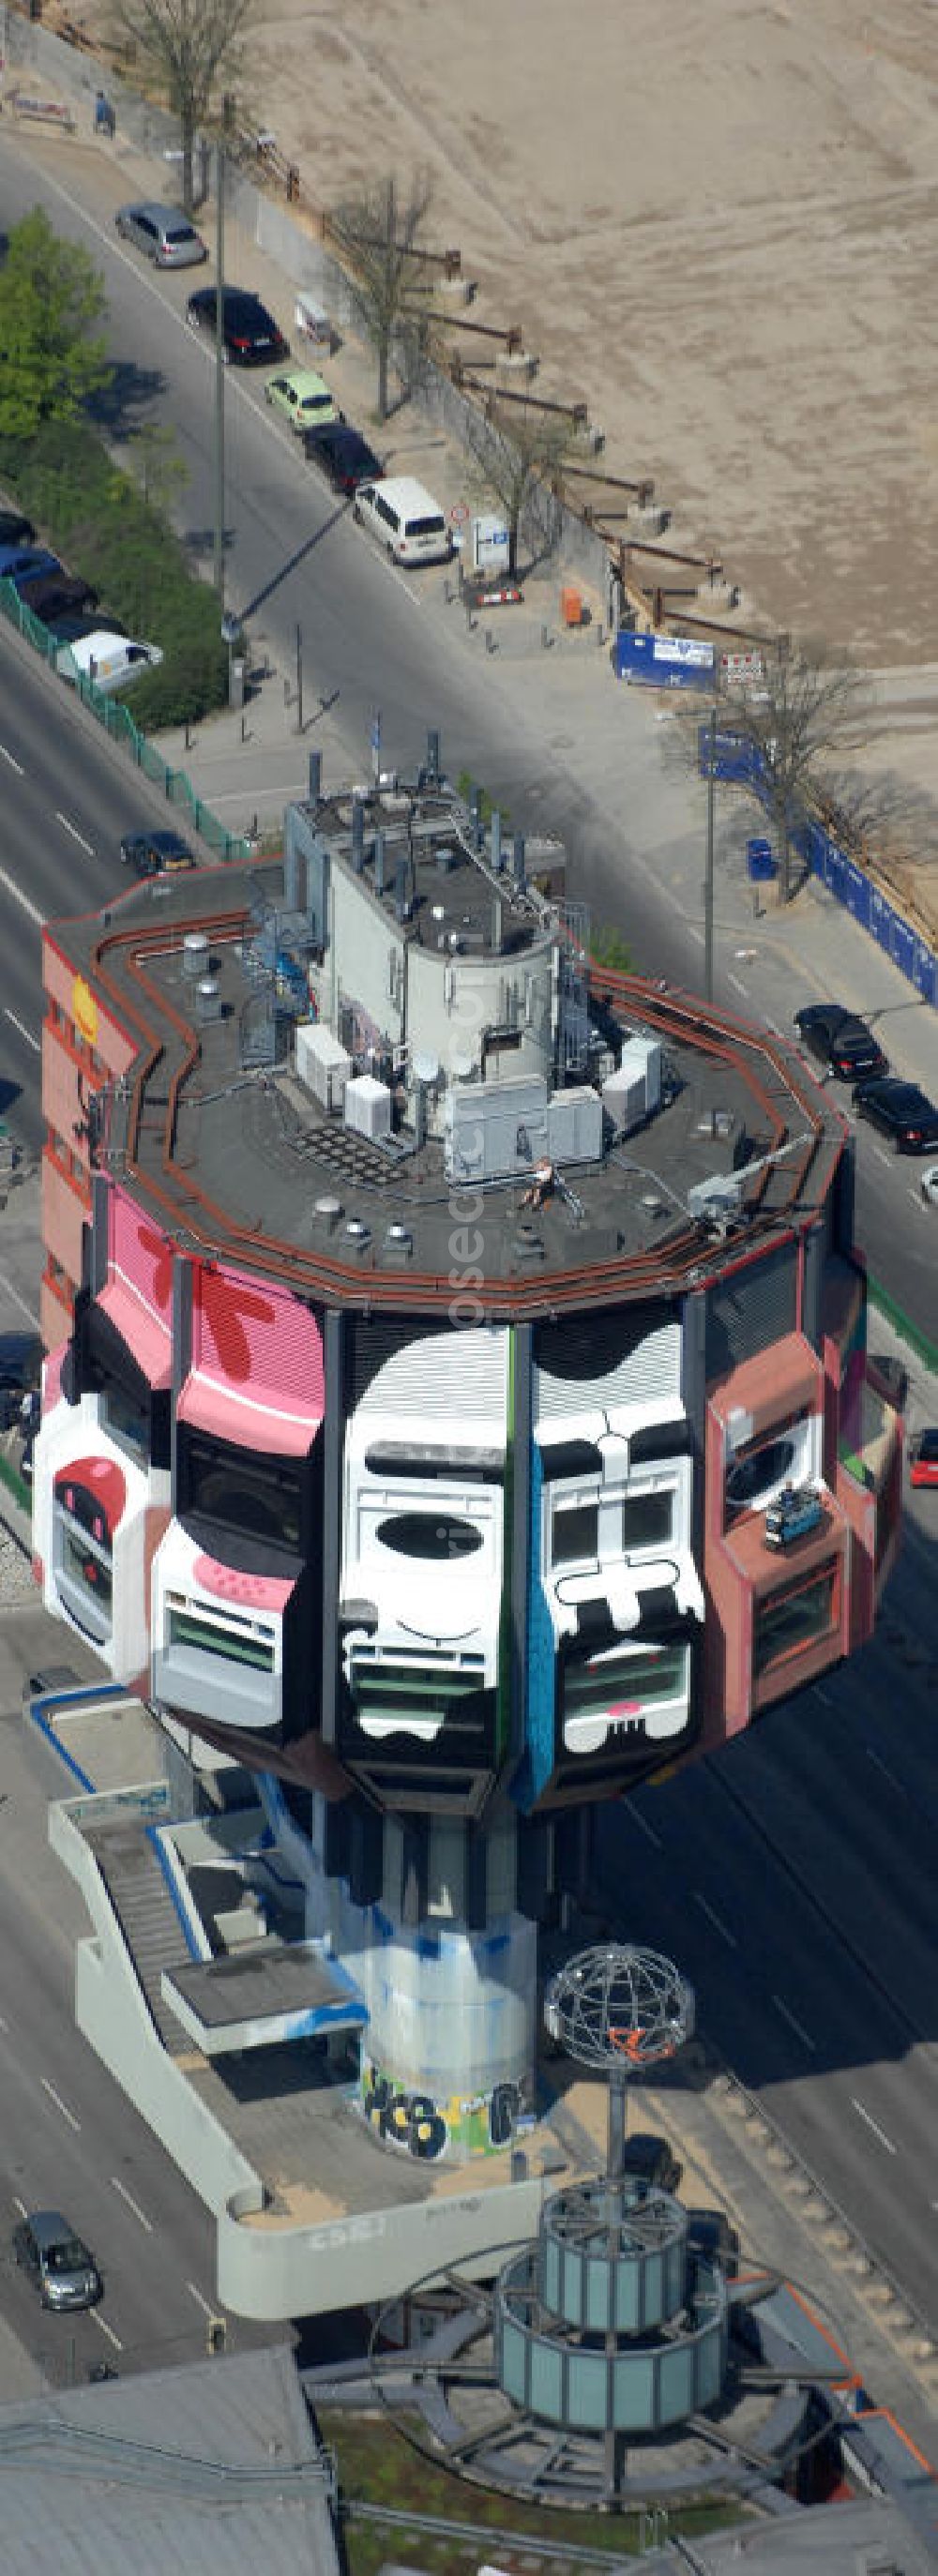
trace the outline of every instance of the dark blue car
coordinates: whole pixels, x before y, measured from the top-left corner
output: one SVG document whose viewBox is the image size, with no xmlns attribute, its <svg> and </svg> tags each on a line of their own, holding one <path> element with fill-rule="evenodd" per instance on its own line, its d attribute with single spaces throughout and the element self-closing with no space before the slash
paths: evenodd
<svg viewBox="0 0 938 2576">
<path fill-rule="evenodd" d="M 13 545 L 0 549 L 0 579 L 11 580 L 18 590 L 22 581 L 54 572 L 63 572 L 58 558 L 47 549 Z"/>
</svg>

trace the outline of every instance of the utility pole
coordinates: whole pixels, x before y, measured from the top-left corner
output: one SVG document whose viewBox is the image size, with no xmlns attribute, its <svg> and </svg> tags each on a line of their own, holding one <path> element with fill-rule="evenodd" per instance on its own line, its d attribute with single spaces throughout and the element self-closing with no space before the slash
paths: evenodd
<svg viewBox="0 0 938 2576">
<path fill-rule="evenodd" d="M 715 698 L 708 725 L 706 858 L 704 890 L 704 989 L 706 1002 L 711 1005 L 713 998 L 714 865 L 714 826 L 715 774 L 717 750 L 717 714 Z"/>
<path fill-rule="evenodd" d="M 215 479 L 214 544 L 214 579 L 220 611 L 224 613 L 225 589 L 224 535 L 225 531 L 225 347 L 223 326 L 224 306 L 224 220 L 226 165 L 225 137 L 230 123 L 231 101 L 227 93 L 223 100 L 223 122 L 216 149 L 216 321 L 214 453 Z"/>
</svg>

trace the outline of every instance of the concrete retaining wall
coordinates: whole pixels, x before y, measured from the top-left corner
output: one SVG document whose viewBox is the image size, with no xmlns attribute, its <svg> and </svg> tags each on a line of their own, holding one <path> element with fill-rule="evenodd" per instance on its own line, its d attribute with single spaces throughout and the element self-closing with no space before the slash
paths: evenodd
<svg viewBox="0 0 938 2576">
<path fill-rule="evenodd" d="M 493 2253 L 513 2250 L 536 2233 L 546 2186 L 541 2179 L 366 2212 L 314 2228 L 244 2224 L 238 2196 L 218 2225 L 218 2288 L 220 2300 L 239 2315 L 260 2319 L 322 2313 L 360 2303 L 397 2297 L 417 2282 L 451 2264 L 476 2276 L 492 2267 Z"/>
</svg>

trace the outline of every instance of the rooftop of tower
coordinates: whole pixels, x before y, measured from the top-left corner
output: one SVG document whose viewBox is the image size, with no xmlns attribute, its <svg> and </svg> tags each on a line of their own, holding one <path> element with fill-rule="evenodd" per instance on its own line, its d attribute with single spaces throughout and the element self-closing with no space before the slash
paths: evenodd
<svg viewBox="0 0 938 2576">
<path fill-rule="evenodd" d="M 185 1249 L 217 1252 L 353 1306 L 450 1306 L 466 1273 L 486 1315 L 505 1319 L 677 1291 L 820 1216 L 844 1145 L 844 1124 L 790 1045 L 672 987 L 595 970 L 586 957 L 586 916 L 563 903 L 552 851 L 537 882 L 535 854 L 484 845 L 461 802 L 435 786 L 427 794 L 350 790 L 288 811 L 285 858 L 143 881 L 100 912 L 47 928 L 46 936 L 137 1047 L 130 1075 L 98 1097 L 93 1118 L 97 1153 Z M 446 1058 L 446 1015 L 454 994 L 464 1013 L 465 1049 Z"/>
</svg>

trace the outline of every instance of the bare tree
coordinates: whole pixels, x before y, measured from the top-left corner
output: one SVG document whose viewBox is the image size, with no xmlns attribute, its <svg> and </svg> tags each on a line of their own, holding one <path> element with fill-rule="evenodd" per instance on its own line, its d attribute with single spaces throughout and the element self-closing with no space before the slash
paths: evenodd
<svg viewBox="0 0 938 2576">
<path fill-rule="evenodd" d="M 179 118 L 182 150 L 182 190 L 185 209 L 191 215 L 194 203 L 194 149 L 197 130 L 209 117 L 219 78 L 232 79 L 240 66 L 242 32 L 255 6 L 255 0 L 111 0 L 112 23 L 122 42 L 131 40 L 142 63 L 153 72 L 167 93 L 171 109 Z"/>
<path fill-rule="evenodd" d="M 792 891 L 792 845 L 795 828 L 832 787 L 834 761 L 843 758 L 851 716 L 855 718 L 861 683 L 855 671 L 829 657 L 824 648 L 807 643 L 792 646 L 784 639 L 765 656 L 763 676 L 756 689 L 729 684 L 719 721 L 749 745 L 777 843 L 780 900 L 787 903 Z M 838 802 L 847 807 L 851 790 L 841 777 L 837 787 Z"/>
<path fill-rule="evenodd" d="M 426 327 L 426 298 L 422 308 L 416 292 L 425 275 L 426 260 L 421 235 L 431 203 L 431 183 L 427 177 L 415 179 L 403 201 L 391 177 L 361 197 L 346 201 L 330 214 L 331 234 L 350 273 L 351 294 L 358 319 L 375 351 L 378 371 L 377 406 L 380 421 L 388 419 L 388 384 L 391 359 L 399 360 L 408 372 L 414 346 L 422 343 Z"/>
<path fill-rule="evenodd" d="M 139 470 L 141 490 L 145 502 L 151 502 L 156 509 L 168 515 L 172 501 L 190 481 L 189 468 L 177 452 L 173 429 L 154 421 L 147 421 L 128 433 L 128 442 Z"/>
<path fill-rule="evenodd" d="M 491 496 L 504 513 L 508 534 L 510 571 L 516 573 L 519 541 L 524 532 L 547 547 L 555 541 L 558 507 L 553 487 L 560 475 L 571 437 L 569 426 L 535 406 L 512 407 L 510 418 L 504 417 L 494 399 L 485 414 L 469 414 L 464 439 L 473 480 L 480 492 Z"/>
</svg>

